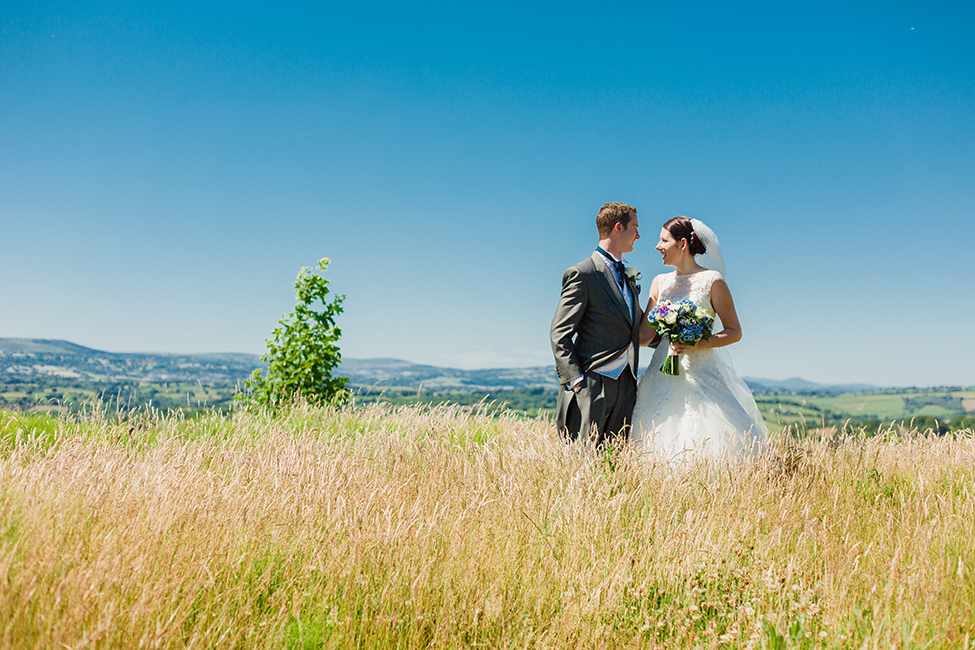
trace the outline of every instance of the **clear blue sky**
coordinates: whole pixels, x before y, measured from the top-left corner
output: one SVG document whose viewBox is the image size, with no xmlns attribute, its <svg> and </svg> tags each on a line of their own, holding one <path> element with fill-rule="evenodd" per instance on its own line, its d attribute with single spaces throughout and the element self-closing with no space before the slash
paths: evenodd
<svg viewBox="0 0 975 650">
<path fill-rule="evenodd" d="M 59 338 L 110 351 L 259 352 L 278 318 L 293 306 L 292 282 L 299 268 L 328 255 L 333 289 L 347 295 L 342 344 L 345 357 L 393 357 L 460 368 L 552 364 L 548 333 L 564 269 L 588 255 L 596 243 L 594 215 L 602 203 L 618 199 L 638 207 L 643 237 L 627 260 L 649 277 L 664 270 L 654 249 L 661 222 L 679 213 L 703 219 L 721 238 L 745 339 L 730 349 L 742 375 L 892 385 L 975 384 L 975 10 L 970 2 L 772 3 L 349 3 L 301 6 L 288 3 L 4 3 L 0 20 L 0 336 Z"/>
</svg>

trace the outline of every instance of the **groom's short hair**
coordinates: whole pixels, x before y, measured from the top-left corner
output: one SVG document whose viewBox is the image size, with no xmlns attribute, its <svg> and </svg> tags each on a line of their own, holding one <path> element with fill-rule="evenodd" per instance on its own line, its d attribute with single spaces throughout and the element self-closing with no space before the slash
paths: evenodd
<svg viewBox="0 0 975 650">
<path fill-rule="evenodd" d="M 602 206 L 599 211 L 596 218 L 596 225 L 601 238 L 608 236 L 613 230 L 617 223 L 621 223 L 624 228 L 627 228 L 630 220 L 630 213 L 636 213 L 636 209 L 629 205 L 618 202 L 610 202 Z"/>
</svg>

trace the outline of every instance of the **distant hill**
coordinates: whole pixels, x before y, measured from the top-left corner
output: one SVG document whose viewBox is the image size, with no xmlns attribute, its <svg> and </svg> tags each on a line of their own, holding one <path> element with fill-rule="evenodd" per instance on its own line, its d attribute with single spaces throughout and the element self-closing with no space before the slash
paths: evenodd
<svg viewBox="0 0 975 650">
<path fill-rule="evenodd" d="M 349 378 L 352 384 L 360 386 L 424 388 L 432 391 L 445 390 L 470 390 L 527 387 L 559 388 L 554 365 L 524 368 L 473 370 L 464 370 L 417 364 L 397 359 L 377 358 L 373 359 L 345 359 L 340 367 L 340 372 Z M 823 392 L 850 393 L 877 390 L 878 387 L 866 384 L 822 384 L 798 378 L 779 380 L 763 378 L 744 378 L 746 384 L 755 392 Z"/>
<path fill-rule="evenodd" d="M 63 340 L 10 338 L 0 338 L 0 376 L 13 378 L 52 377 L 92 381 L 195 381 L 215 383 L 235 383 L 246 379 L 255 368 L 266 366 L 257 355 L 238 353 L 188 354 L 115 353 L 92 349 Z M 436 392 L 455 392 L 520 388 L 540 388 L 557 389 L 558 383 L 554 365 L 523 368 L 507 368 L 467 370 L 419 364 L 392 358 L 345 359 L 339 367 L 339 374 L 347 376 L 354 387 L 386 389 L 400 388 Z M 745 378 L 746 383 L 756 392 L 858 392 L 874 390 L 878 387 L 863 384 L 826 385 L 797 378 L 778 380 L 762 378 Z"/>
<path fill-rule="evenodd" d="M 798 378 L 792 378 L 784 380 L 776 380 L 764 378 L 758 378 L 744 377 L 744 381 L 753 391 L 772 392 L 776 391 L 789 392 L 815 392 L 819 391 L 841 393 L 852 393 L 879 390 L 879 387 L 866 384 L 821 384 Z"/>
<path fill-rule="evenodd" d="M 246 379 L 255 368 L 266 367 L 257 355 L 236 353 L 192 354 L 114 353 L 88 348 L 68 341 L 44 339 L 0 338 L 0 377 L 25 379 L 48 377 L 98 382 L 195 381 L 214 383 L 235 383 Z M 475 370 L 463 370 L 418 364 L 396 359 L 345 359 L 339 368 L 339 374 L 349 377 L 351 384 L 355 387 L 424 389 L 431 392 L 450 391 L 468 391 L 505 388 L 536 387 L 558 388 L 554 367 Z"/>
<path fill-rule="evenodd" d="M 373 359 L 347 359 L 340 365 L 340 372 L 349 378 L 352 384 L 360 386 L 424 388 L 432 391 L 445 390 L 473 390 L 526 387 L 558 388 L 558 381 L 554 366 L 476 370 L 464 370 L 417 364 L 397 359 L 377 358 Z M 798 378 L 778 380 L 764 378 L 744 378 L 746 384 L 755 392 L 821 392 L 850 393 L 878 390 L 877 386 L 865 384 L 822 384 Z"/>
<path fill-rule="evenodd" d="M 255 369 L 264 365 L 256 355 L 238 353 L 192 354 L 114 353 L 92 349 L 62 340 L 0 338 L 0 373 L 5 377 L 28 379 L 38 377 L 59 377 L 70 379 L 105 382 L 130 381 L 196 381 L 212 383 L 233 383 L 243 380 Z"/>
<path fill-rule="evenodd" d="M 379 358 L 375 359 L 344 359 L 339 368 L 339 373 L 349 378 L 351 384 L 362 387 L 422 389 L 432 391 L 463 391 L 540 387 L 557 389 L 558 381 L 554 366 L 471 370 L 466 370 L 417 364 L 397 359 Z"/>
</svg>

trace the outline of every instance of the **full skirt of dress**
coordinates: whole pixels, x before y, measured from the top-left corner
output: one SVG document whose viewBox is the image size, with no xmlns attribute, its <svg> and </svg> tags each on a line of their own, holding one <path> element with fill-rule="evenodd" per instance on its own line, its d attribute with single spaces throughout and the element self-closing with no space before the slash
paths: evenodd
<svg viewBox="0 0 975 650">
<path fill-rule="evenodd" d="M 656 349 L 649 366 L 639 380 L 630 437 L 637 450 L 661 461 L 676 461 L 694 458 L 727 458 L 738 460 L 756 457 L 767 452 L 768 432 L 751 392 L 735 371 L 727 353 L 719 349 L 690 350 L 681 355 L 679 376 L 668 375 L 660 371 L 669 350 L 669 343 L 666 337 Z"/>
</svg>

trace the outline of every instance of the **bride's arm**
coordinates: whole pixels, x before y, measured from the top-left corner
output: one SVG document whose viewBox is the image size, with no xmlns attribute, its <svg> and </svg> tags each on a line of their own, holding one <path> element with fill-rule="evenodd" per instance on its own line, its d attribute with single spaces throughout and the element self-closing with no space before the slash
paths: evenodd
<svg viewBox="0 0 975 650">
<path fill-rule="evenodd" d="M 717 280 L 712 284 L 710 297 L 712 306 L 724 326 L 722 331 L 713 335 L 710 339 L 698 341 L 694 346 L 674 345 L 674 349 L 678 354 L 688 350 L 714 348 L 727 346 L 739 341 L 742 335 L 740 325 L 731 293 L 726 283 L 722 280 Z"/>
<path fill-rule="evenodd" d="M 641 347 L 649 345 L 654 339 L 657 333 L 656 328 L 651 327 L 648 321 L 649 312 L 655 307 L 659 295 L 658 280 L 659 276 L 655 276 L 652 282 L 648 294 L 648 303 L 645 311 L 644 311 L 640 328 L 640 339 L 639 343 Z"/>
</svg>

